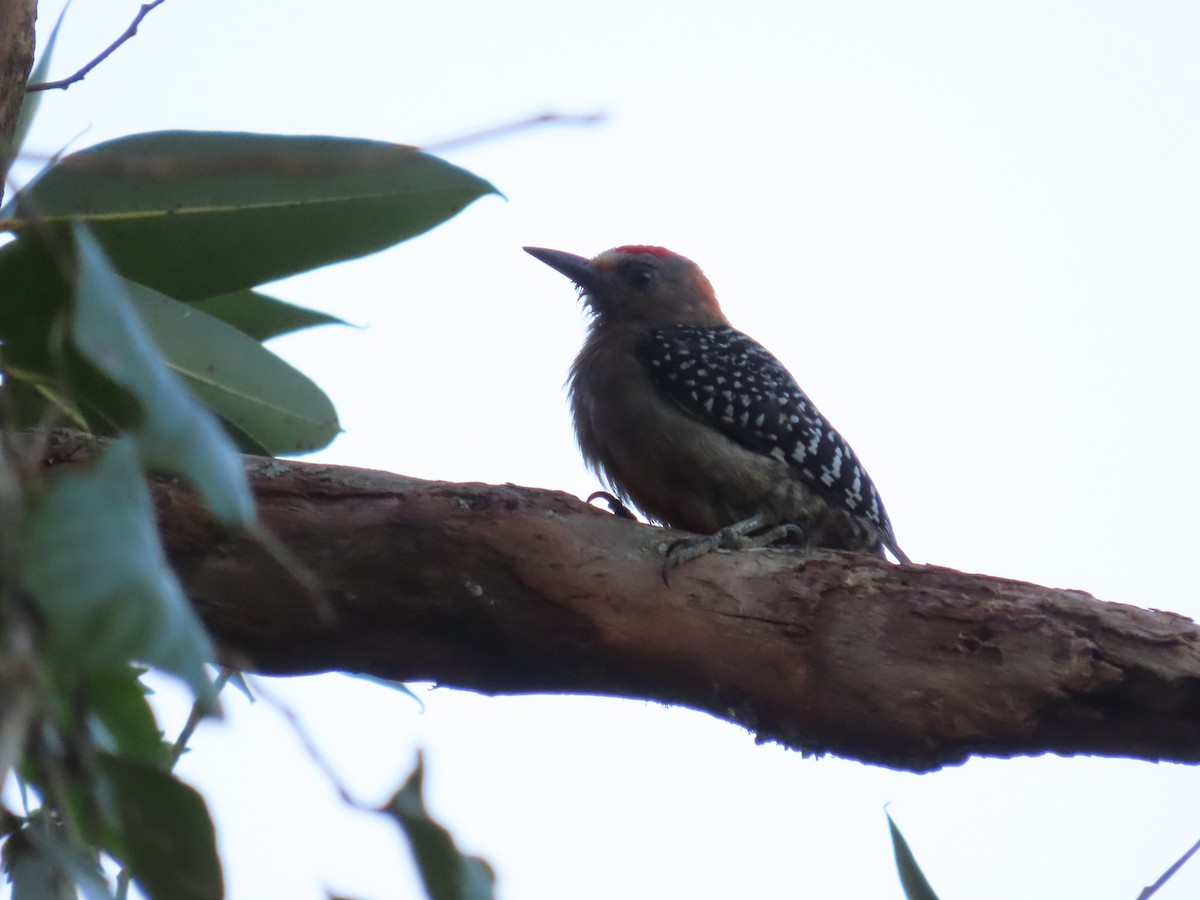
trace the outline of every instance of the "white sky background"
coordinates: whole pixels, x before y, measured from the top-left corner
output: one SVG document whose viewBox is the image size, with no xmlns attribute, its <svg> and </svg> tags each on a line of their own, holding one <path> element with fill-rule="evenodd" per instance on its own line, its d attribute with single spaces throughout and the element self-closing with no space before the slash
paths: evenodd
<svg viewBox="0 0 1200 900">
<path fill-rule="evenodd" d="M 547 111 L 607 113 L 600 127 L 543 129 L 446 153 L 502 190 L 431 233 L 385 253 L 275 285 L 273 293 L 371 327 L 318 330 L 273 345 L 331 393 L 347 433 L 317 458 L 435 479 L 508 482 L 587 493 L 598 487 L 575 451 L 562 384 L 585 327 L 568 281 L 519 251 L 527 243 L 589 255 L 619 243 L 662 243 L 699 261 L 733 321 L 771 347 L 860 454 L 885 498 L 903 548 L 916 560 L 1089 591 L 1100 597 L 1200 615 L 1193 574 L 1200 499 L 1200 361 L 1200 6 L 1183 2 L 836 3 L 273 2 L 169 0 L 146 19 L 138 36 L 79 85 L 46 96 L 29 147 L 51 154 L 86 128 L 76 147 L 132 132 L 184 128 L 332 134 L 426 143 Z M 786 752 L 705 715 L 640 703 L 570 697 L 499 699 L 421 688 L 427 711 L 396 693 L 336 675 L 275 683 L 358 797 L 382 802 L 426 748 L 430 803 L 465 847 L 495 864 L 503 898 L 900 897 L 882 807 L 887 802 L 942 898 L 1133 898 L 1200 836 L 1200 773 L 1191 768 L 1104 759 L 981 760 L 924 777 Z M 214 809 L 231 898 L 324 898 L 324 889 L 372 900 L 419 895 L 404 848 L 387 823 L 344 810 L 274 709 L 230 695 L 227 722 L 204 727 L 180 769 Z M 67 75 L 122 31 L 140 2 L 76 0 L 56 51 L 55 76 Z M 1200 860 L 1156 896 L 1168 900 L 1200 896 Z M 43 40 L 62 4 L 42 3 Z M 168 728 L 185 710 L 167 688 Z"/>
</svg>

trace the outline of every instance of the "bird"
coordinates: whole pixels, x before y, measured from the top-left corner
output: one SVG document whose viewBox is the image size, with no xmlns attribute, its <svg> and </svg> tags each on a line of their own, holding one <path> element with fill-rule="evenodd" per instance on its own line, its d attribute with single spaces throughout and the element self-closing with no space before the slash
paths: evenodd
<svg viewBox="0 0 1200 900">
<path fill-rule="evenodd" d="M 631 502 L 652 522 L 694 534 L 669 546 L 661 575 L 668 584 L 672 569 L 713 549 L 764 546 L 784 540 L 807 549 L 823 548 L 883 555 L 886 548 L 901 564 L 911 561 L 899 546 L 879 493 L 849 444 L 825 419 L 781 362 L 755 339 L 734 328 L 720 307 L 711 284 L 696 262 L 655 245 L 624 245 L 590 258 L 536 246 L 522 249 L 574 282 L 590 319 L 585 341 L 569 372 L 568 393 L 577 441 L 585 461 L 614 493 L 614 512 Z"/>
</svg>

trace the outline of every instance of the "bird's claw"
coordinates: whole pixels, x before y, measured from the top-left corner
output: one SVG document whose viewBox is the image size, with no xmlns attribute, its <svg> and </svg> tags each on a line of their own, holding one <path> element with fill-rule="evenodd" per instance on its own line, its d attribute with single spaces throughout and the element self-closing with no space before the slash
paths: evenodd
<svg viewBox="0 0 1200 900">
<path fill-rule="evenodd" d="M 662 578 L 665 586 L 670 586 L 670 572 L 692 559 L 717 549 L 720 545 L 717 539 L 718 534 L 679 539 L 671 543 L 667 549 L 662 569 Z"/>
<path fill-rule="evenodd" d="M 750 534 L 764 527 L 761 517 L 755 516 L 721 529 L 709 535 L 698 535 L 677 540 L 670 544 L 666 552 L 662 572 L 664 584 L 670 586 L 669 577 L 672 570 L 693 559 L 719 549 L 747 549 L 770 546 L 785 539 L 791 539 L 803 545 L 804 531 L 795 523 L 785 523 L 772 526 L 757 534 Z"/>
<path fill-rule="evenodd" d="M 590 505 L 595 500 L 600 499 L 604 501 L 613 515 L 630 520 L 636 521 L 636 517 L 624 504 L 619 498 L 606 491 L 596 491 L 588 496 L 586 502 Z"/>
</svg>

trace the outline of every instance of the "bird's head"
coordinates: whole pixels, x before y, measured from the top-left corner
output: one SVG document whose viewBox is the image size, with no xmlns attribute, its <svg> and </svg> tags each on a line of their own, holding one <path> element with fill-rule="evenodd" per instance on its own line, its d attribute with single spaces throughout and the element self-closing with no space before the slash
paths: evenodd
<svg viewBox="0 0 1200 900">
<path fill-rule="evenodd" d="M 607 250 L 590 260 L 562 251 L 531 247 L 524 248 L 528 253 L 569 278 L 576 284 L 597 326 L 629 322 L 649 326 L 675 324 L 710 325 L 727 323 L 714 294 L 711 284 L 697 265 L 685 257 L 657 246 L 631 245 Z"/>
</svg>

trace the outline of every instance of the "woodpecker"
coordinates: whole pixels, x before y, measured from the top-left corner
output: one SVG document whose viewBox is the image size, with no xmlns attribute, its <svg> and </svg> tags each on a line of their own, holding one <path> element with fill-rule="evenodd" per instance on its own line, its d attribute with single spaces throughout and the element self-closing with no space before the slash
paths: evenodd
<svg viewBox="0 0 1200 900">
<path fill-rule="evenodd" d="M 823 417 L 779 360 L 755 340 L 734 328 L 721 310 L 710 282 L 694 262 L 659 246 L 629 245 L 605 251 L 591 260 L 561 251 L 531 247 L 523 249 L 574 282 L 591 317 L 586 340 L 569 373 L 568 388 L 577 440 L 586 461 L 621 500 L 633 503 L 653 522 L 702 535 L 676 542 L 668 551 L 663 571 L 664 581 L 675 566 L 718 547 L 762 546 L 786 538 L 803 546 L 882 554 L 886 547 L 900 562 L 910 562 L 899 547 L 879 494 L 849 445 Z"/>
</svg>

